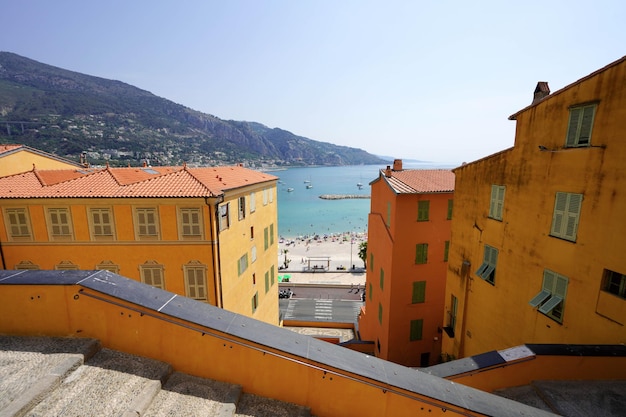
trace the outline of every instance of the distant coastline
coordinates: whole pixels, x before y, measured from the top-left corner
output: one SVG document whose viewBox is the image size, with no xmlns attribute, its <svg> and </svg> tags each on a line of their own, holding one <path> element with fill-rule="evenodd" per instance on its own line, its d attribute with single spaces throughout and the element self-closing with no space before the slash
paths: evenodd
<svg viewBox="0 0 626 417">
<path fill-rule="evenodd" d="M 368 199 L 372 197 L 370 195 L 358 194 L 324 194 L 319 196 L 320 199 L 332 200 L 349 199 Z"/>
</svg>

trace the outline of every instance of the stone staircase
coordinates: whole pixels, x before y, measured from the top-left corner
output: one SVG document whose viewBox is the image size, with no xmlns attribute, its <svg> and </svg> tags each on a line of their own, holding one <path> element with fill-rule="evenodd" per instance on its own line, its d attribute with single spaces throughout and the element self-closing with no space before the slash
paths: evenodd
<svg viewBox="0 0 626 417">
<path fill-rule="evenodd" d="M 0 336 L 0 417 L 17 416 L 148 416 L 152 417 L 171 416 L 248 416 L 252 417 L 287 416 L 307 417 L 311 415 L 308 408 L 297 405 L 244 393 L 241 386 L 197 377 L 173 371 L 169 364 L 101 347 L 97 340 L 36 337 L 12 337 Z"/>
</svg>

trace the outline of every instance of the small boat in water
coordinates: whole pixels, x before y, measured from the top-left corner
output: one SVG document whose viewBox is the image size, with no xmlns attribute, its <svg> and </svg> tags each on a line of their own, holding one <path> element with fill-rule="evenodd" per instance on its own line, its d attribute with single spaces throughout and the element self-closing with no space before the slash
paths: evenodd
<svg viewBox="0 0 626 417">
<path fill-rule="evenodd" d="M 310 189 L 314 187 L 313 186 L 312 184 L 307 184 L 306 187 L 306 189 Z"/>
<path fill-rule="evenodd" d="M 293 192 L 294 190 L 294 188 L 287 188 L 287 192 Z"/>
</svg>

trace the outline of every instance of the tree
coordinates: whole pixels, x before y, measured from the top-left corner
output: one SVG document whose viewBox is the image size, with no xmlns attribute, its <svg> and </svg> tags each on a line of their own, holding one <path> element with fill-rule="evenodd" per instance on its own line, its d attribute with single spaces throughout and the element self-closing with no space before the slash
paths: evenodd
<svg viewBox="0 0 626 417">
<path fill-rule="evenodd" d="M 365 241 L 360 243 L 359 248 L 358 257 L 362 260 L 364 264 L 364 268 L 366 268 L 367 250 L 367 241 Z"/>
</svg>

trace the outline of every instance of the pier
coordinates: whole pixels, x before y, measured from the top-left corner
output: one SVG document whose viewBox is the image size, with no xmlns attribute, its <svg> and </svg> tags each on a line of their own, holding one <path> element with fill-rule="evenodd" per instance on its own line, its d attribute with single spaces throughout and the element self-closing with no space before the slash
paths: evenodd
<svg viewBox="0 0 626 417">
<path fill-rule="evenodd" d="M 370 195 L 358 194 L 325 194 L 318 197 L 321 199 L 333 200 L 344 199 L 368 199 L 372 197 Z"/>
</svg>

